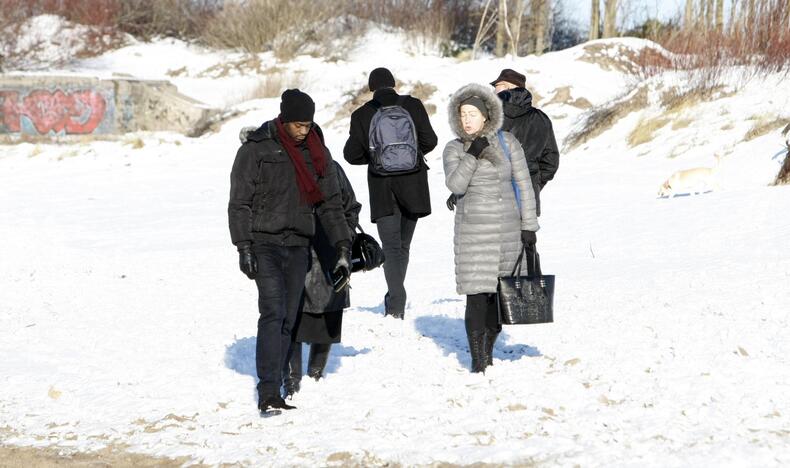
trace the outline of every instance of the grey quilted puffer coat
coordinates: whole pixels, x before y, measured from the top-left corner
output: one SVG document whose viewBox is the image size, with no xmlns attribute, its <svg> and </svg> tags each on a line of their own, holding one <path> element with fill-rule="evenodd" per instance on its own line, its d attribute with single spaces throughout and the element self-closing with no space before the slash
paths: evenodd
<svg viewBox="0 0 790 468">
<path fill-rule="evenodd" d="M 536 203 L 529 172 L 521 145 L 511 133 L 502 132 L 512 159 L 507 159 L 496 135 L 503 123 L 502 103 L 488 86 L 469 84 L 459 89 L 451 98 L 448 111 L 450 127 L 458 138 L 448 142 L 444 149 L 443 158 L 446 186 L 458 197 L 455 217 L 454 244 L 457 293 L 464 295 L 497 292 L 497 278 L 511 273 L 521 249 L 520 230 L 538 231 L 539 227 L 536 212 Z M 459 113 L 460 103 L 471 96 L 478 96 L 485 102 L 489 115 L 482 130 L 476 135 L 467 135 L 463 130 Z M 465 151 L 477 135 L 486 137 L 490 145 L 484 150 L 479 160 Z M 520 211 L 515 196 L 512 181 L 519 187 L 521 202 Z"/>
</svg>

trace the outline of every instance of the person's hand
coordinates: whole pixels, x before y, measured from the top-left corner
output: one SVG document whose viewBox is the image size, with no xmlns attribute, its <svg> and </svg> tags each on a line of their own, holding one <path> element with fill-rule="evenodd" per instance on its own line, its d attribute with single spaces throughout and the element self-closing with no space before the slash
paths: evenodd
<svg viewBox="0 0 790 468">
<path fill-rule="evenodd" d="M 466 151 L 467 153 L 479 158 L 484 149 L 490 145 L 486 137 L 476 137 L 472 142 L 470 146 Z"/>
<path fill-rule="evenodd" d="M 450 211 L 454 211 L 455 207 L 457 203 L 457 197 L 456 195 L 451 193 L 446 202 L 446 206 Z"/>
<path fill-rule="evenodd" d="M 521 239 L 523 244 L 527 246 L 534 246 L 537 240 L 536 237 L 536 232 L 527 230 L 521 230 Z"/>
<path fill-rule="evenodd" d="M 245 126 L 240 130 L 239 135 L 239 139 L 242 144 L 246 143 L 248 140 L 248 135 L 257 129 L 256 127 L 252 126 Z"/>
<path fill-rule="evenodd" d="M 341 241 L 336 246 L 336 260 L 332 275 L 334 291 L 339 292 L 347 286 L 350 280 L 350 254 L 351 256 L 350 242 L 346 241 Z"/>
<path fill-rule="evenodd" d="M 255 279 L 257 272 L 257 260 L 255 255 L 252 251 L 250 246 L 246 245 L 239 248 L 239 260 L 240 270 L 250 279 Z"/>
</svg>

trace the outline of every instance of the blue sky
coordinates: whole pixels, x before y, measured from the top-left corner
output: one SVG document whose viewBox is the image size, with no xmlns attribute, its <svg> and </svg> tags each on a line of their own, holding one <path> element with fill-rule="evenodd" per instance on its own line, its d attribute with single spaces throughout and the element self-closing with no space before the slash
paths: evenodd
<svg viewBox="0 0 790 468">
<path fill-rule="evenodd" d="M 669 19 L 677 15 L 681 10 L 685 2 L 682 0 L 620 0 L 627 3 L 634 17 L 631 21 L 643 20 L 649 17 L 657 17 L 663 20 Z M 591 4 L 591 0 L 557 0 L 563 2 L 565 11 L 569 16 L 577 21 L 579 25 L 585 29 L 589 28 L 589 20 Z"/>
</svg>

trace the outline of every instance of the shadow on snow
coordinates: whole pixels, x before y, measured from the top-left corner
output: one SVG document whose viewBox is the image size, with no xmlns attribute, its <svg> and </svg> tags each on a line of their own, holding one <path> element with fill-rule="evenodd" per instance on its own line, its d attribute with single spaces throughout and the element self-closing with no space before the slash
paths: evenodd
<svg viewBox="0 0 790 468">
<path fill-rule="evenodd" d="M 449 317 L 445 315 L 432 315 L 430 316 L 421 316 L 415 319 L 415 328 L 421 335 L 433 339 L 438 346 L 442 349 L 445 355 L 455 354 L 460 364 L 468 366 L 471 361 L 465 327 L 463 319 Z M 509 361 L 517 361 L 524 357 L 538 357 L 542 355 L 539 349 L 532 346 L 520 344 L 505 344 L 509 339 L 507 332 L 503 330 L 496 342 L 493 355 L 494 359 Z"/>
</svg>

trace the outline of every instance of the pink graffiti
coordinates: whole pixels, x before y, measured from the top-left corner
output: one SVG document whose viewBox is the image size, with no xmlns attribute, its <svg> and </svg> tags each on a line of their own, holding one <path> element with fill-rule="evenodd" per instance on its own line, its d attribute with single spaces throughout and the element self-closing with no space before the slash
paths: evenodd
<svg viewBox="0 0 790 468">
<path fill-rule="evenodd" d="M 20 102 L 18 91 L 0 91 L 0 98 L 4 98 L 0 107 L 0 122 L 12 133 L 17 133 L 21 131 L 21 116 L 29 118 L 36 130 L 43 135 L 51 131 L 59 133 L 64 131 L 68 134 L 86 134 L 91 133 L 98 127 L 105 115 L 106 105 L 105 99 L 100 93 L 90 90 L 85 90 L 66 93 L 62 91 L 35 90 L 28 93 Z"/>
</svg>

